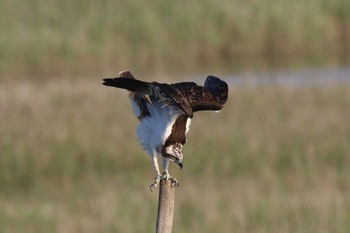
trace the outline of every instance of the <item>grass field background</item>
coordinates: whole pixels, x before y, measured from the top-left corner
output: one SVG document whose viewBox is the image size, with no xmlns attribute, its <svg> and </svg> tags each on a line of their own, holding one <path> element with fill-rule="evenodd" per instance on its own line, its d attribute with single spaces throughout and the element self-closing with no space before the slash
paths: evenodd
<svg viewBox="0 0 350 233">
<path fill-rule="evenodd" d="M 210 74 L 226 77 L 234 72 L 248 72 L 252 74 L 258 70 L 292 69 L 306 67 L 336 67 L 349 65 L 350 43 L 350 4 L 348 0 L 287 0 L 217 1 L 209 0 L 177 1 L 86 1 L 0 0 L 0 233 L 155 232 L 158 192 L 151 193 L 148 188 L 153 181 L 154 173 L 150 158 L 141 149 L 136 141 L 135 130 L 137 119 L 133 116 L 126 92 L 101 86 L 101 78 L 115 75 L 121 70 L 129 69 L 141 79 L 172 82 L 192 79 Z M 171 174 L 181 182 L 176 191 L 174 232 L 218 232 L 297 233 L 350 232 L 350 84 L 327 86 L 231 86 L 228 103 L 220 113 L 202 112 L 195 115 L 184 151 L 185 155 L 184 169 L 171 165 Z"/>
<path fill-rule="evenodd" d="M 177 166 L 171 166 L 171 172 L 182 184 L 177 188 L 174 227 L 175 232 L 348 232 L 350 228 L 350 156 L 350 127 L 348 120 L 350 113 L 350 86 L 303 88 L 254 87 L 232 88 L 227 106 L 219 113 L 204 112 L 196 114 L 185 150 L 184 168 L 180 171 Z M 98 80 L 77 80 L 70 82 L 59 80 L 39 84 L 31 82 L 10 83 L 1 86 L 0 144 L 1 148 L 0 177 L 0 232 L 154 232 L 158 192 L 151 193 L 147 188 L 153 180 L 154 173 L 150 159 L 138 146 L 134 133 L 137 120 L 132 116 L 126 93 L 103 87 Z"/>
<path fill-rule="evenodd" d="M 1 79 L 28 79 L 78 75 L 100 76 L 104 72 L 115 72 L 126 68 L 150 74 L 161 73 L 193 73 L 216 70 L 230 72 L 234 70 L 251 69 L 292 68 L 296 67 L 349 64 L 350 45 L 350 4 L 348 0 L 296 0 L 292 1 L 282 0 L 254 0 L 250 1 L 230 0 L 215 1 L 211 0 L 201 0 L 173 2 L 154 0 L 145 2 L 140 0 L 125 1 L 105 0 L 101 1 L 81 0 L 70 1 L 66 0 L 55 1 L 33 0 L 24 1 L 12 0 L 0 0 L 0 75 Z"/>
</svg>

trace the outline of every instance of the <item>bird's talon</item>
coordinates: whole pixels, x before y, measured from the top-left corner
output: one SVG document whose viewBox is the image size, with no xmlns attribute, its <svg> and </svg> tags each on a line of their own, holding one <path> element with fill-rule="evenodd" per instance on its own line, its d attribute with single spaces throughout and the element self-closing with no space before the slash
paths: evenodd
<svg viewBox="0 0 350 233">
<path fill-rule="evenodd" d="M 156 183 L 154 183 L 150 185 L 150 191 L 153 192 L 153 189 L 157 187 L 159 185 Z"/>
<path fill-rule="evenodd" d="M 158 176 L 155 178 L 155 182 L 150 185 L 150 191 L 153 192 L 153 189 L 158 187 L 158 185 L 160 181 L 160 176 Z"/>
<path fill-rule="evenodd" d="M 175 178 L 171 177 L 168 179 L 171 181 L 171 185 L 172 187 L 176 187 L 179 186 L 179 183 Z"/>
<path fill-rule="evenodd" d="M 179 186 L 179 182 L 173 177 L 168 174 L 169 173 L 164 172 L 162 176 L 159 176 L 155 177 L 155 182 L 150 185 L 150 191 L 153 192 L 153 189 L 158 187 L 158 185 L 161 179 L 166 181 L 170 180 L 171 182 L 171 187 L 175 187 Z"/>
<path fill-rule="evenodd" d="M 168 180 L 169 178 L 169 174 L 168 174 L 165 172 L 164 172 L 161 178 L 165 180 Z"/>
<path fill-rule="evenodd" d="M 179 186 L 179 182 L 173 177 L 169 175 L 171 174 L 169 174 L 165 172 L 164 171 L 162 178 L 163 179 L 167 181 L 168 180 L 172 181 L 171 182 L 171 187 L 175 187 Z"/>
</svg>

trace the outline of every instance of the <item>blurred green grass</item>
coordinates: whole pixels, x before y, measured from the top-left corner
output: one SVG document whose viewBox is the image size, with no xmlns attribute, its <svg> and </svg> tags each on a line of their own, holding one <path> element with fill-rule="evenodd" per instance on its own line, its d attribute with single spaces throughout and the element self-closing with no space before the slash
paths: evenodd
<svg viewBox="0 0 350 233">
<path fill-rule="evenodd" d="M 176 194 L 174 232 L 349 232 L 350 228 L 350 156 L 350 126 L 347 121 L 350 114 L 350 85 L 305 88 L 259 87 L 232 88 L 227 106 L 219 113 L 205 112 L 196 114 L 188 136 L 189 140 L 185 147 L 185 167 L 181 170 L 171 165 L 171 173 L 181 182 Z M 135 128 L 138 120 L 134 117 L 125 92 L 102 87 L 100 80 L 78 79 L 70 81 L 54 79 L 48 82 L 2 82 L 0 89 L 0 232 L 154 232 L 156 218 L 157 194 L 149 192 L 148 187 L 154 176 L 150 158 L 139 147 L 135 137 Z"/>
<path fill-rule="evenodd" d="M 84 75 L 126 69 L 151 73 L 162 72 L 170 73 L 175 72 L 196 72 L 207 67 L 230 71 L 247 68 L 255 69 L 317 65 L 349 64 L 350 45 L 350 4 L 348 0 L 298 0 L 292 1 L 280 0 L 224 1 L 200 0 L 177 2 L 153 0 L 146 3 L 140 0 L 126 1 L 105 0 L 101 1 L 82 0 L 70 1 L 65 0 L 55 1 L 31 0 L 26 1 L 0 0 L 0 69 L 1 79 L 44 77 L 48 78 L 56 75 L 77 74 Z"/>
</svg>

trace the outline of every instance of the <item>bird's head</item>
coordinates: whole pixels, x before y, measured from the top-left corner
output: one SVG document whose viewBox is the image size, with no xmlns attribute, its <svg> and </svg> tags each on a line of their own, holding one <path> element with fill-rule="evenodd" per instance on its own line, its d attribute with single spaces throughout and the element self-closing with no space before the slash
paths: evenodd
<svg viewBox="0 0 350 233">
<path fill-rule="evenodd" d="M 173 143 L 175 144 L 166 145 L 163 147 L 162 152 L 162 156 L 168 159 L 169 160 L 174 162 L 180 166 L 181 169 L 183 166 L 183 152 L 182 154 L 183 145 L 180 143 Z"/>
<path fill-rule="evenodd" d="M 228 92 L 228 86 L 226 82 L 214 76 L 210 75 L 209 75 L 206 80 L 204 84 L 204 88 L 214 94 L 221 94 L 219 95 L 226 94 L 227 96 Z"/>
</svg>

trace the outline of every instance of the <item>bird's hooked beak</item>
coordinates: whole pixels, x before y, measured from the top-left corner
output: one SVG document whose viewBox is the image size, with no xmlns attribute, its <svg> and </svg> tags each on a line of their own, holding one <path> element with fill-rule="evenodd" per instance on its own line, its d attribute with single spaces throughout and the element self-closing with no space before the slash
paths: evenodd
<svg viewBox="0 0 350 233">
<path fill-rule="evenodd" d="M 179 165 L 180 169 L 184 168 L 183 167 L 183 158 L 182 149 L 182 145 L 178 143 L 179 144 L 172 145 L 165 147 L 162 148 L 161 152 L 163 157 Z"/>
<path fill-rule="evenodd" d="M 184 168 L 183 167 L 183 159 L 179 159 L 174 162 L 179 165 L 180 169 Z"/>
</svg>

